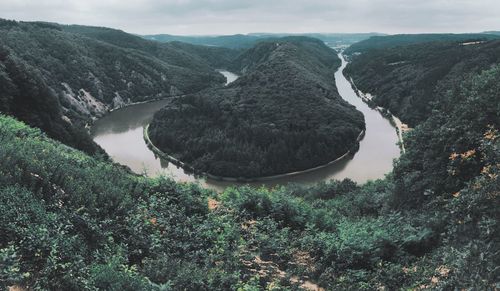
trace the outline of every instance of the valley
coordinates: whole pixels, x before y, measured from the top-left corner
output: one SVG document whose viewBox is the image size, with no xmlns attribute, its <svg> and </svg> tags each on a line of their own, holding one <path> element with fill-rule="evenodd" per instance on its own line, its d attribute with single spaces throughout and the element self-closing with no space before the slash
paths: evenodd
<svg viewBox="0 0 500 291">
<path fill-rule="evenodd" d="M 172 178 L 178 182 L 195 182 L 204 187 L 216 190 L 220 192 L 229 187 L 237 185 L 251 185 L 258 187 L 263 185 L 270 188 L 291 183 L 303 185 L 312 185 L 324 181 L 348 178 L 360 183 L 382 178 L 391 171 L 393 160 L 399 157 L 398 138 L 394 126 L 376 110 L 371 108 L 357 96 L 342 73 L 347 64 L 341 55 L 339 55 L 343 62 L 335 74 L 335 80 L 340 96 L 364 114 L 366 125 L 366 131 L 361 139 L 358 151 L 334 163 L 318 169 L 284 177 L 270 179 L 266 181 L 226 182 L 199 176 L 155 155 L 147 146 L 143 137 L 143 130 L 151 121 L 155 112 L 161 109 L 168 101 L 164 100 L 130 106 L 111 113 L 95 122 L 92 128 L 92 134 L 94 141 L 106 151 L 114 161 L 127 166 L 137 173 L 145 173 L 149 176 L 165 175 Z M 230 72 L 221 71 L 225 75 L 232 76 Z"/>
<path fill-rule="evenodd" d="M 311 38 L 296 38 L 289 37 L 260 43 L 239 56 L 232 64 L 242 75 L 227 87 L 208 90 L 174 99 L 155 115 L 149 129 L 149 136 L 156 147 L 200 172 L 205 172 L 214 176 L 247 180 L 305 170 L 326 164 L 342 156 L 349 151 L 356 152 L 358 145 L 358 137 L 365 128 L 362 114 L 339 96 L 333 77 L 341 62 L 334 51 L 319 41 Z"/>
<path fill-rule="evenodd" d="M 260 33 L 228 36 L 170 36 L 155 41 L 112 28 L 0 19 L 0 289 L 14 290 L 378 290 L 497 290 L 500 282 L 500 80 L 500 42 L 494 33 L 432 34 L 343 34 L 309 33 L 303 36 Z M 182 162 L 190 172 L 156 156 L 146 145 L 144 132 L 161 152 Z M 390 112 L 412 129 L 397 133 Z M 281 178 L 259 181 L 255 178 L 285 174 Z M 404 140 L 404 151 L 398 147 L 398 133 Z M 209 175 L 228 178 L 226 182 L 211 179 Z M 133 17 L 126 22 L 140 23 Z"/>
<path fill-rule="evenodd" d="M 106 28 L 71 26 L 34 22 L 17 22 L 0 19 L 0 68 L 5 88 L 2 92 L 0 109 L 19 118 L 33 126 L 40 127 L 53 137 L 69 145 L 91 153 L 101 152 L 85 133 L 84 125 L 114 109 L 135 102 L 140 102 L 195 92 L 202 89 L 223 84 L 225 78 L 213 69 L 210 60 L 217 59 L 219 65 L 236 52 L 227 49 L 215 48 L 197 48 L 187 44 L 161 44 L 148 41 L 121 31 Z"/>
</svg>

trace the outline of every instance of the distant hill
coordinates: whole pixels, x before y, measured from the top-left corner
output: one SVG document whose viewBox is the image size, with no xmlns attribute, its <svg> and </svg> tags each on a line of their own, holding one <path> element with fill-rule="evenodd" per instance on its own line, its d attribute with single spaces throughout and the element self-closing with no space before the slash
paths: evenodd
<svg viewBox="0 0 500 291">
<path fill-rule="evenodd" d="M 202 59 L 205 63 L 214 68 L 221 69 L 230 67 L 234 60 L 241 54 L 241 50 L 230 49 L 222 47 L 210 47 L 182 42 L 175 41 L 162 45 L 166 45 L 172 48 L 183 52 L 190 55 L 195 56 L 199 59 Z"/>
<path fill-rule="evenodd" d="M 486 31 L 482 33 L 489 34 L 500 35 L 500 31 Z"/>
<path fill-rule="evenodd" d="M 289 36 L 304 36 L 313 37 L 321 40 L 332 46 L 339 45 L 349 45 L 379 34 L 380 33 L 319 33 L 292 34 L 278 33 L 252 33 L 244 35 L 242 34 L 218 36 L 182 36 L 165 34 L 153 35 L 146 35 L 141 37 L 149 40 L 153 40 L 161 42 L 172 42 L 177 41 L 200 45 L 224 47 L 236 49 L 241 49 L 250 48 L 258 42 L 271 38 L 277 38 Z"/>
<path fill-rule="evenodd" d="M 63 30 L 69 32 L 86 36 L 124 48 L 138 50 L 174 65 L 193 68 L 200 68 L 200 70 L 212 70 L 212 66 L 224 68 L 235 58 L 239 55 L 240 51 L 221 47 L 210 47 L 180 42 L 176 41 L 162 44 L 155 41 L 146 41 L 141 37 L 123 32 L 124 31 L 108 28 L 83 26 L 77 25 L 59 25 Z"/>
<path fill-rule="evenodd" d="M 40 127 L 50 135 L 72 146 L 92 152 L 98 150 L 82 128 L 84 124 L 112 109 L 128 103 L 194 92 L 224 83 L 224 77 L 215 71 L 213 65 L 226 66 L 224 62 L 238 54 L 227 49 L 177 44 L 163 44 L 151 41 L 113 29 L 96 27 L 72 26 L 35 22 L 20 22 L 0 20 L 0 88 L 2 88 L 0 110 L 13 115 L 33 126 Z"/>
<path fill-rule="evenodd" d="M 269 34 L 263 33 L 249 34 L 262 37 L 274 37 L 297 36 L 304 36 L 316 38 L 321 40 L 330 46 L 344 46 L 353 44 L 367 39 L 374 36 L 383 36 L 386 34 L 372 32 L 370 33 L 315 33 L 293 34 Z"/>
<path fill-rule="evenodd" d="M 500 36 L 482 33 L 470 34 L 403 34 L 384 36 L 374 36 L 354 44 L 345 50 L 346 54 L 362 53 L 363 52 L 374 49 L 384 49 L 398 46 L 421 43 L 427 42 L 444 41 L 466 42 L 490 40 L 495 39 L 500 39 Z"/>
<path fill-rule="evenodd" d="M 236 49 L 248 48 L 254 45 L 262 37 L 256 36 L 238 34 L 236 35 L 212 36 L 184 36 L 164 34 L 159 34 L 157 35 L 146 35 L 142 36 L 143 38 L 160 42 L 172 42 L 176 41 L 199 45 L 210 46 L 224 47 Z"/>
<path fill-rule="evenodd" d="M 244 75 L 225 88 L 205 90 L 197 94 L 191 94 L 174 100 L 155 115 L 150 127 L 151 140 L 161 149 L 198 170 L 221 176 L 234 177 L 259 177 L 307 169 L 334 160 L 357 146 L 357 137 L 364 128 L 363 115 L 339 96 L 333 76 L 340 63 L 335 51 L 327 47 L 322 41 L 306 37 L 288 37 L 277 40 L 260 42 L 240 56 L 234 63 L 233 68 Z"/>
<path fill-rule="evenodd" d="M 463 39 L 459 42 L 455 40 L 451 42 L 442 41 L 393 47 L 383 49 L 367 51 L 358 56 L 354 56 L 344 72 L 353 78 L 355 84 L 362 91 L 373 95 L 373 101 L 378 105 L 387 108 L 413 127 L 429 117 L 436 101 L 443 97 L 450 88 L 468 78 L 470 74 L 476 74 L 500 62 L 500 40 L 495 41 L 462 43 Z"/>
</svg>

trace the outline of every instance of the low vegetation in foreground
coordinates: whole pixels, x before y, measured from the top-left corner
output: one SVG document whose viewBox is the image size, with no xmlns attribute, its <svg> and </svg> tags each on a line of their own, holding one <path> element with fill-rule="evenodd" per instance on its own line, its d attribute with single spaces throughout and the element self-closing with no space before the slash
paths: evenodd
<svg viewBox="0 0 500 291">
<path fill-rule="evenodd" d="M 28 289 L 77 290 L 294 290 L 316 284 L 329 290 L 457 289 L 494 290 L 500 282 L 500 225 L 499 132 L 500 108 L 498 104 L 500 68 L 494 67 L 473 76 L 446 93 L 436 106 L 431 117 L 416 127 L 407 137 L 407 151 L 395 165 L 394 172 L 382 180 L 357 185 L 349 180 L 335 181 L 310 188 L 292 186 L 272 189 L 233 188 L 219 194 L 188 184 L 178 184 L 167 178 L 147 178 L 132 174 L 121 167 L 77 151 L 49 138 L 43 133 L 9 117 L 0 115 L 0 283 L 2 288 L 14 285 Z"/>
</svg>

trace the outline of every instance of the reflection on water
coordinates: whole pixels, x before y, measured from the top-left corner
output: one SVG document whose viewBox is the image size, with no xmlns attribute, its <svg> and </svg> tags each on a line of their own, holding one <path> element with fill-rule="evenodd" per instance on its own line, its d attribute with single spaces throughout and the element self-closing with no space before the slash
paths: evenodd
<svg viewBox="0 0 500 291">
<path fill-rule="evenodd" d="M 114 161 L 127 166 L 136 173 L 145 173 L 152 176 L 163 174 L 171 176 L 178 181 L 187 182 L 196 182 L 195 178 L 187 174 L 181 169 L 170 163 L 161 161 L 149 150 L 143 138 L 143 127 L 150 122 L 155 112 L 162 108 L 169 100 L 162 100 L 154 102 L 134 105 L 117 110 L 102 118 L 96 121 L 92 128 L 91 133 L 94 140 L 97 143 L 111 156 Z"/>
<path fill-rule="evenodd" d="M 244 183 L 258 186 L 273 186 L 286 184 L 292 182 L 302 184 L 311 184 L 332 179 L 338 179 L 349 178 L 357 182 L 362 183 L 368 180 L 381 178 L 392 169 L 392 161 L 399 156 L 400 152 L 397 143 L 397 135 L 394 127 L 379 112 L 368 107 L 356 94 L 352 89 L 350 84 L 341 73 L 346 64 L 343 59 L 342 67 L 335 74 L 336 84 L 341 96 L 365 115 L 366 132 L 364 137 L 361 141 L 359 151 L 345 159 L 333 165 L 311 172 L 266 182 Z M 92 128 L 93 139 L 118 163 L 129 166 L 134 172 L 143 173 L 152 176 L 163 174 L 173 177 L 178 182 L 197 182 L 202 186 L 220 191 L 229 186 L 244 184 L 242 183 L 223 182 L 197 178 L 171 163 L 158 159 L 149 149 L 143 139 L 143 127 L 150 122 L 154 113 L 166 104 L 166 100 L 130 106 L 113 112 L 96 122 Z M 230 82 L 238 77 L 229 72 L 220 71 Z"/>
</svg>

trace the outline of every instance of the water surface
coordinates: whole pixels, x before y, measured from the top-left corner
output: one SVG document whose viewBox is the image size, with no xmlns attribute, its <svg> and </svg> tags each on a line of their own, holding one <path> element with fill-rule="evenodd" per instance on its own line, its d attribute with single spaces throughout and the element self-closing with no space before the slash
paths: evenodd
<svg viewBox="0 0 500 291">
<path fill-rule="evenodd" d="M 113 112 L 101 119 L 95 122 L 92 128 L 93 139 L 118 163 L 128 166 L 135 172 L 155 176 L 161 174 L 169 175 L 178 182 L 196 182 L 202 186 L 220 191 L 229 186 L 247 184 L 258 186 L 264 185 L 269 187 L 286 184 L 291 182 L 308 185 L 327 180 L 349 178 L 357 182 L 362 183 L 374 179 L 383 178 L 385 174 L 391 171 L 393 159 L 399 157 L 400 151 L 397 145 L 398 138 L 395 128 L 377 111 L 368 107 L 356 94 L 352 89 L 351 85 L 343 75 L 342 71 L 347 64 L 342 58 L 342 65 L 335 75 L 336 85 L 341 96 L 365 115 L 366 132 L 364 137 L 361 141 L 359 151 L 353 155 L 333 165 L 311 172 L 265 182 L 243 183 L 222 182 L 196 177 L 173 164 L 155 157 L 146 145 L 143 139 L 143 127 L 150 122 L 154 113 L 166 104 L 166 100 L 130 106 Z M 235 80 L 238 76 L 226 71 L 220 71 L 230 82 Z"/>
</svg>

